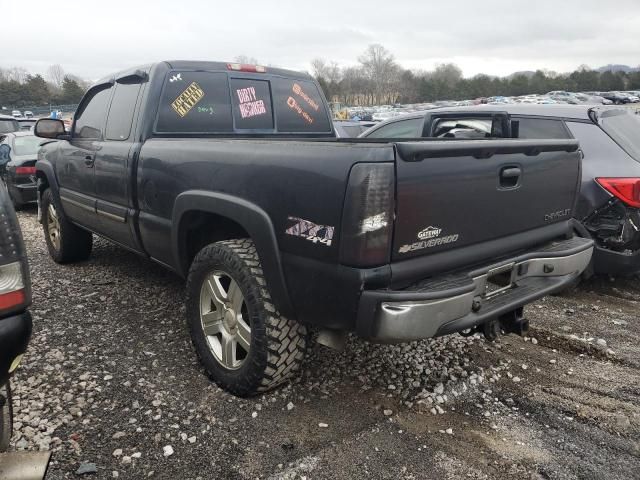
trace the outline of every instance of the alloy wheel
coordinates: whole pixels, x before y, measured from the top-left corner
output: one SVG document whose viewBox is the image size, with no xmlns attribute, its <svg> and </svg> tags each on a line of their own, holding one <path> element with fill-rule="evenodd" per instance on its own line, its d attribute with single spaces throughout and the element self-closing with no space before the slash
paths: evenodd
<svg viewBox="0 0 640 480">
<path fill-rule="evenodd" d="M 60 248 L 60 225 L 57 213 L 52 203 L 48 207 L 48 212 L 47 231 L 52 244 L 58 251 Z"/>
<path fill-rule="evenodd" d="M 237 282 L 223 271 L 215 271 L 206 277 L 201 287 L 200 300 L 200 321 L 209 349 L 217 361 L 226 369 L 233 370 L 240 368 L 249 354 L 251 341 L 251 331 L 244 297 Z"/>
</svg>

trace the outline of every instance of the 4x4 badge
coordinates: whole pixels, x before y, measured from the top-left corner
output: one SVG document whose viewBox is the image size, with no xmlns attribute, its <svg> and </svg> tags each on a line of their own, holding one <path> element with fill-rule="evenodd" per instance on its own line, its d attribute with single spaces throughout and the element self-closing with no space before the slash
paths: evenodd
<svg viewBox="0 0 640 480">
<path fill-rule="evenodd" d="M 441 234 L 442 230 L 442 229 L 437 227 L 431 226 L 429 226 L 421 231 L 417 234 L 417 238 L 420 240 L 432 239 L 437 237 Z"/>
</svg>

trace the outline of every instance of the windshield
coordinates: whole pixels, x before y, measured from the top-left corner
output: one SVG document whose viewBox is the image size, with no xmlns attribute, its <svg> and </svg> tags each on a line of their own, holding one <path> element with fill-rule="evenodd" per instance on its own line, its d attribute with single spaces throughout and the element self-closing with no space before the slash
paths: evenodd
<svg viewBox="0 0 640 480">
<path fill-rule="evenodd" d="M 628 112 L 621 110 L 616 110 L 612 111 L 604 112 L 599 119 L 599 124 L 607 134 L 613 138 L 615 142 L 637 161 L 640 161 L 640 114 Z"/>
<path fill-rule="evenodd" d="M 14 151 L 16 156 L 29 155 L 36 155 L 38 150 L 41 139 L 37 137 L 29 135 L 30 136 L 22 136 L 14 138 Z"/>
</svg>

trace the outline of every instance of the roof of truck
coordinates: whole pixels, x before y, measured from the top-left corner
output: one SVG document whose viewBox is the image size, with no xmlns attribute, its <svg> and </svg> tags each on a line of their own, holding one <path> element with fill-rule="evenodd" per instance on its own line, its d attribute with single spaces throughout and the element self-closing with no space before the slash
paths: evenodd
<svg viewBox="0 0 640 480">
<path fill-rule="evenodd" d="M 117 72 L 102 78 L 93 85 L 98 85 L 112 82 L 115 80 L 144 72 L 149 72 L 152 67 L 162 63 L 166 64 L 170 69 L 181 70 L 191 70 L 218 71 L 222 70 L 231 72 L 235 72 L 227 66 L 234 64 L 237 66 L 238 62 L 224 62 L 204 61 L 182 60 L 169 60 L 160 62 L 133 67 Z M 280 75 L 284 76 L 310 80 L 314 79 L 309 73 L 267 66 L 264 74 Z"/>
</svg>

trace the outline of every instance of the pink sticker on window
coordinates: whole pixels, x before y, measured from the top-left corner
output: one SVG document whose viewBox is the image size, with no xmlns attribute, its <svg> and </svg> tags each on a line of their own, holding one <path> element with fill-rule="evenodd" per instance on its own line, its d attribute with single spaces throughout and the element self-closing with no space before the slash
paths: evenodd
<svg viewBox="0 0 640 480">
<path fill-rule="evenodd" d="M 267 113 L 264 101 L 257 98 L 254 86 L 235 90 L 239 100 L 239 108 L 242 119 L 249 118 L 265 114 Z"/>
</svg>

